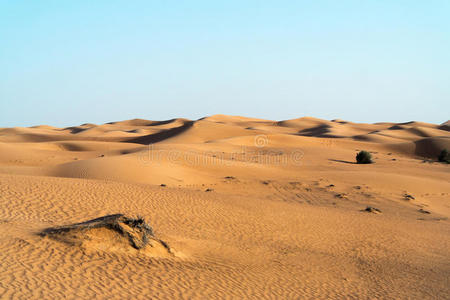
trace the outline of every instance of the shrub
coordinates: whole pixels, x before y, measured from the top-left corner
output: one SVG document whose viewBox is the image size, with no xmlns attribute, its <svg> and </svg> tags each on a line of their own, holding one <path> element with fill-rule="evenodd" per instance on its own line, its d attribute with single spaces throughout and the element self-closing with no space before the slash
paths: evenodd
<svg viewBox="0 0 450 300">
<path fill-rule="evenodd" d="M 447 149 L 443 149 L 438 157 L 438 161 L 448 163 L 450 163 L 450 154 Z"/>
<path fill-rule="evenodd" d="M 369 164 L 373 162 L 370 153 L 366 151 L 360 151 L 356 156 L 356 160 L 358 164 Z"/>
</svg>

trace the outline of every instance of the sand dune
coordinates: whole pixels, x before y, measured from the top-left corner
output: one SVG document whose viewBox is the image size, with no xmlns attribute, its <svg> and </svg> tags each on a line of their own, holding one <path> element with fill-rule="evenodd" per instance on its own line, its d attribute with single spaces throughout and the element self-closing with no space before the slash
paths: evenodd
<svg viewBox="0 0 450 300">
<path fill-rule="evenodd" d="M 450 137 L 446 137 L 442 136 L 444 137 L 432 137 L 421 139 L 422 140 L 415 141 L 416 147 L 415 154 L 427 157 L 434 157 L 438 156 L 438 155 L 442 149 L 450 149 Z"/>
<path fill-rule="evenodd" d="M 450 258 L 450 172 L 449 165 L 436 162 L 437 156 L 443 148 L 450 149 L 449 122 L 438 125 L 420 122 L 363 124 L 337 119 L 330 121 L 309 117 L 280 121 L 221 115 L 215 115 L 197 120 L 179 119 L 156 121 L 137 119 L 99 124 L 90 123 L 62 128 L 43 125 L 30 127 L 0 128 L 0 228 L 1 250 L 0 294 L 2 298 L 44 298 L 111 299 L 123 298 L 252 299 L 270 298 L 285 299 L 443 299 L 449 296 Z M 116 215 L 144 216 L 155 231 L 145 252 L 133 247 L 133 238 L 143 239 L 142 230 L 125 227 L 131 222 Z M 375 163 L 368 165 L 354 164 L 358 150 L 370 150 Z M 96 218 L 114 215 L 114 226 L 107 219 Z"/>
<path fill-rule="evenodd" d="M 438 129 L 443 130 L 450 131 L 450 119 L 449 121 L 442 123 L 438 128 Z"/>
</svg>

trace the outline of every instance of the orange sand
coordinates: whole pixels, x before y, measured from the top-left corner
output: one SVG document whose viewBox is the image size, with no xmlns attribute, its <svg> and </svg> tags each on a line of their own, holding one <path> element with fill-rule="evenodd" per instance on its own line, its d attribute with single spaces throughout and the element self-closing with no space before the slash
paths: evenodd
<svg viewBox="0 0 450 300">
<path fill-rule="evenodd" d="M 432 161 L 443 148 L 450 149 L 450 129 L 448 124 L 437 125 L 419 122 L 363 124 L 337 120 L 329 121 L 307 117 L 281 122 L 232 116 L 218 115 L 195 121 L 179 119 L 165 121 L 131 120 L 100 125 L 88 124 L 66 128 L 39 126 L 28 128 L 0 128 L 0 258 L 0 298 L 139 299 L 160 298 L 211 299 L 275 298 L 282 299 L 444 299 L 450 296 L 450 175 L 450 166 Z M 114 213 L 144 216 L 153 227 L 157 236 L 167 242 L 177 255 L 165 257 L 152 257 L 136 252 L 108 251 L 108 247 L 84 248 L 69 245 L 37 235 L 43 228 L 79 222 Z M 355 154 L 362 149 L 372 152 L 375 163 L 370 165 L 354 165 Z M 380 214 L 362 212 L 368 205 L 380 209 Z M 415 198 L 406 199 L 405 193 Z"/>
</svg>

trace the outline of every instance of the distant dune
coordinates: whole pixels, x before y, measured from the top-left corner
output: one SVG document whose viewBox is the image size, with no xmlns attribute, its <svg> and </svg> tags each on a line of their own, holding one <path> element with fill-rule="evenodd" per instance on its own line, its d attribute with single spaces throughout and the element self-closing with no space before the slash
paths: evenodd
<svg viewBox="0 0 450 300">
<path fill-rule="evenodd" d="M 281 121 L 222 115 L 214 115 L 197 120 L 179 119 L 156 121 L 137 119 L 98 124 L 89 123 L 62 128 L 43 125 L 28 127 L 0 128 L 0 221 L 1 243 L 0 294 L 2 298 L 96 298 L 177 298 L 200 299 L 218 298 L 335 299 L 445 299 L 450 293 L 448 279 L 450 275 L 450 165 L 435 162 L 442 149 L 450 149 L 450 120 L 440 125 L 420 122 L 366 124 L 337 119 L 325 120 L 309 117 Z M 156 233 L 144 252 L 129 246 L 142 231 L 125 230 L 128 220 L 117 214 L 146 217 Z M 370 151 L 375 164 L 361 165 L 355 164 L 355 155 L 361 150 Z M 98 227 L 98 217 L 111 215 L 119 221 Z"/>
</svg>

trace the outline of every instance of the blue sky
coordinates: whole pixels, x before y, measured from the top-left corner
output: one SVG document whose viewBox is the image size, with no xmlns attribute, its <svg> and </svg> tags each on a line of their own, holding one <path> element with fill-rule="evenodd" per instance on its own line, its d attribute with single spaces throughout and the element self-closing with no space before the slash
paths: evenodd
<svg viewBox="0 0 450 300">
<path fill-rule="evenodd" d="M 134 118 L 160 120 L 178 117 L 197 118 L 218 113 L 280 120 L 308 116 L 330 119 L 338 118 L 362 122 L 393 121 L 399 122 L 413 120 L 441 123 L 450 118 L 450 1 L 381 0 L 373 1 L 126 1 L 8 1 L 0 0 L 0 127 L 46 124 L 61 126 L 75 125 L 87 122 L 98 123 Z"/>
</svg>

